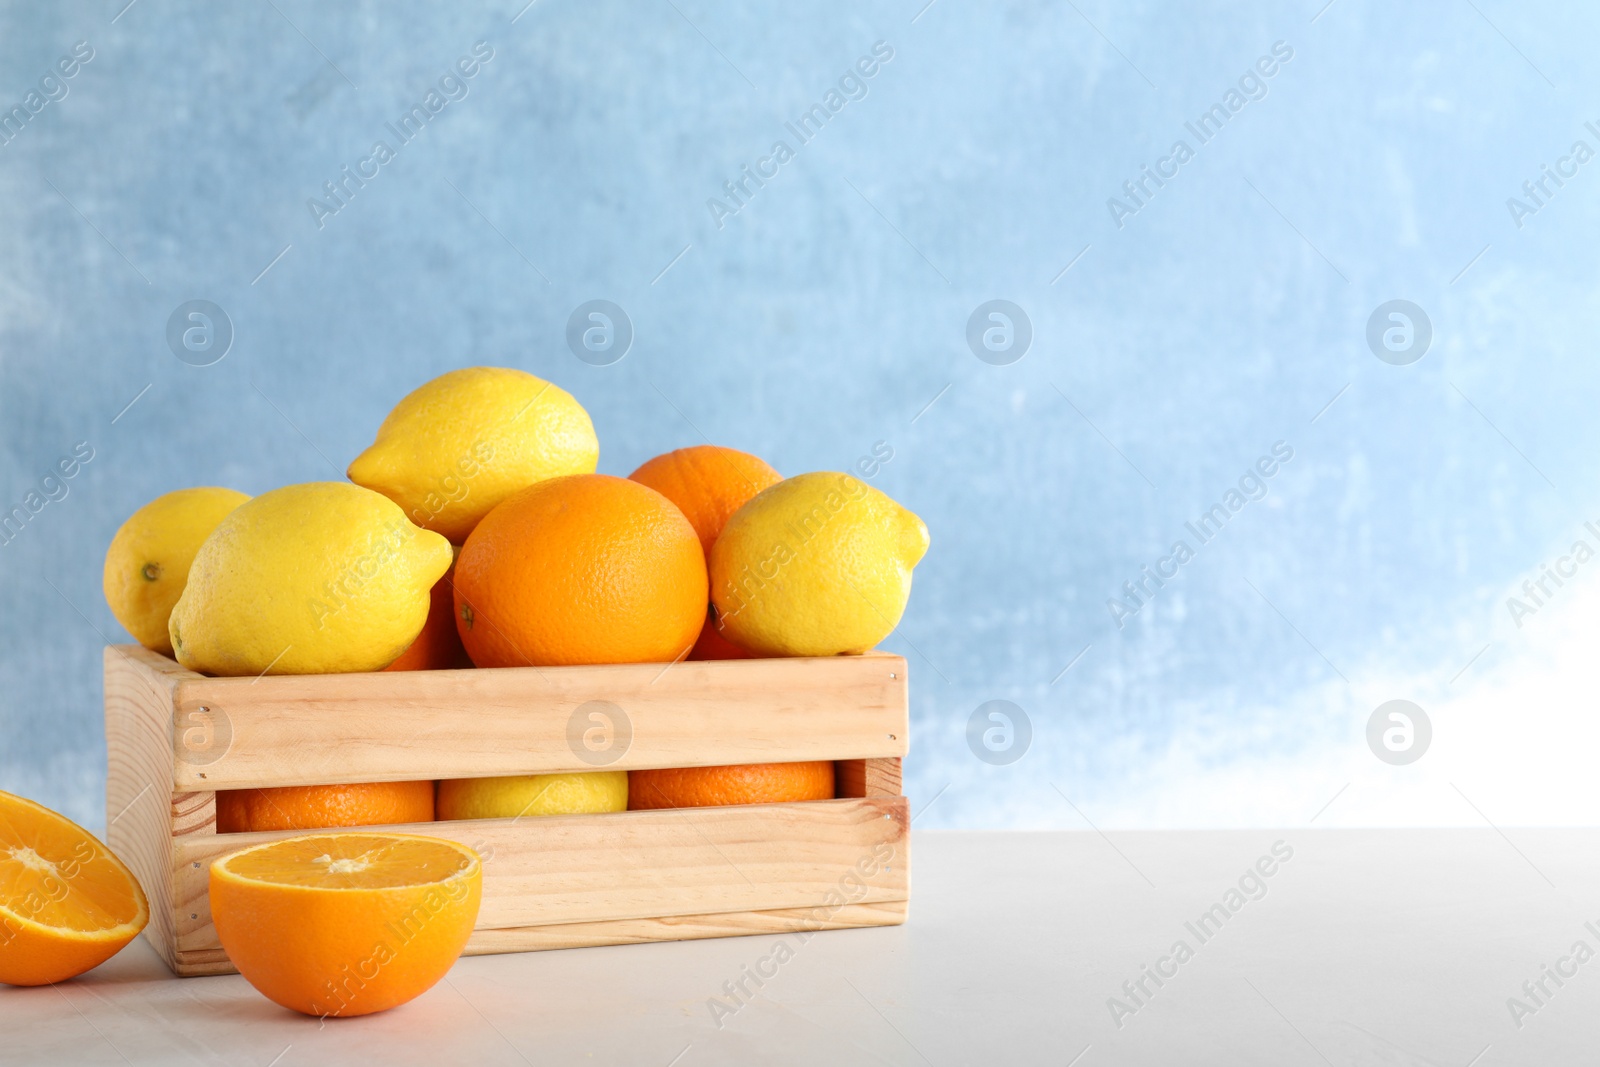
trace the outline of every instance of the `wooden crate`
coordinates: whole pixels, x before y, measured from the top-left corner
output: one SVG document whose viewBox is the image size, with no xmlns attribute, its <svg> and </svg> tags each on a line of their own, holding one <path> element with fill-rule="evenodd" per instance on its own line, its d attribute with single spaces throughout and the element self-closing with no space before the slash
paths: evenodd
<svg viewBox="0 0 1600 1067">
<path fill-rule="evenodd" d="M 907 664 L 894 655 L 603 666 L 211 679 L 132 644 L 105 649 L 108 844 L 136 873 L 151 900 L 149 937 L 175 973 L 185 976 L 233 972 L 209 919 L 208 864 L 222 854 L 294 832 L 217 834 L 216 789 L 829 759 L 836 760 L 837 799 L 802 803 L 414 824 L 387 828 L 436 835 L 473 846 L 485 857 L 483 902 L 468 954 L 898 924 L 905 920 L 909 889 L 908 810 L 899 772 L 908 741 Z"/>
</svg>

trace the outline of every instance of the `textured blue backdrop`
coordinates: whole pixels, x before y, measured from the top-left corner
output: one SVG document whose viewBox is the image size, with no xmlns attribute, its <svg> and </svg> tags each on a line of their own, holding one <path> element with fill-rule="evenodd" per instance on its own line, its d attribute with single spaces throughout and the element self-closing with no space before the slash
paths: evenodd
<svg viewBox="0 0 1600 1067">
<path fill-rule="evenodd" d="M 1114 826 L 1371 822 L 1591 821 L 1600 815 L 1582 753 L 1592 740 L 1594 581 L 1581 567 L 1514 621 L 1505 598 L 1582 537 L 1596 507 L 1596 222 L 1600 146 L 1593 7 L 1539 3 L 1115 4 L 884 2 L 756 6 L 695 1 L 417 6 L 104 1 L 0 8 L 0 108 L 17 107 L 0 143 L 0 505 L 18 504 L 75 445 L 94 455 L 0 550 L 0 783 L 98 825 L 103 794 L 99 646 L 124 638 L 99 594 L 101 555 L 120 520 L 156 493 L 200 483 L 247 490 L 338 476 L 400 395 L 440 371 L 481 362 L 523 367 L 571 390 L 595 417 L 607 473 L 704 438 L 760 453 L 784 472 L 847 468 L 876 448 L 893 452 L 873 481 L 925 517 L 934 535 L 902 626 L 887 644 L 912 660 L 914 741 L 907 782 L 921 826 Z M 1407 768 L 1380 762 L 1365 741 L 1372 709 L 1392 697 L 1417 701 L 1432 717 L 1432 749 Z M 566 347 L 568 315 L 593 298 L 624 307 L 636 337 L 620 363 L 592 367 Z M 235 334 L 226 358 L 203 368 L 176 359 L 165 338 L 173 309 L 200 298 L 223 307 Z M 1409 366 L 1379 360 L 1366 339 L 1373 309 L 1394 298 L 1416 302 L 1432 325 L 1428 351 Z M 1012 300 L 1032 325 L 1028 351 L 1008 365 L 978 359 L 966 340 L 974 308 Z M 1008 765 L 976 758 L 968 718 L 988 700 L 1013 701 L 1032 723 L 1027 751 Z M 1239 508 L 1208 542 L 1185 528 L 1244 479 Z M 1133 615 L 1123 587 L 1148 566 L 1178 572 Z M 1257 483 L 1248 474 L 1278 443 L 1293 456 Z"/>
</svg>

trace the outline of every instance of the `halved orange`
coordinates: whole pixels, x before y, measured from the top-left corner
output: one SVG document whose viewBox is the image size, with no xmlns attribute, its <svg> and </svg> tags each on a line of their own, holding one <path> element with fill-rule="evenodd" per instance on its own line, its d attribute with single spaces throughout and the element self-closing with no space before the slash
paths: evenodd
<svg viewBox="0 0 1600 1067">
<path fill-rule="evenodd" d="M 81 974 L 115 955 L 145 927 L 149 914 L 145 894 L 128 868 L 90 833 L 67 818 L 24 798 L 0 791 L 0 983 L 29 986 L 53 983 Z"/>
<path fill-rule="evenodd" d="M 210 904 L 214 925 L 231 962 L 258 991 L 282 1006 L 313 1016 L 355 1016 L 385 1010 L 415 998 L 442 978 L 462 952 L 475 924 L 482 893 L 482 866 L 478 854 L 466 845 L 419 835 L 350 832 L 299 836 L 250 847 L 214 861 L 209 871 Z"/>
</svg>

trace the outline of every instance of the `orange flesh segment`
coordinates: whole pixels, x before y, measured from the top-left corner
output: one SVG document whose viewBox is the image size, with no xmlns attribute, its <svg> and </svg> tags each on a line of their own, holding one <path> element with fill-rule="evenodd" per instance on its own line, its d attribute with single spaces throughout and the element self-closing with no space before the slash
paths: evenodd
<svg viewBox="0 0 1600 1067">
<path fill-rule="evenodd" d="M 438 839 L 356 834 L 320 835 L 309 838 L 296 838 L 257 847 L 219 861 L 218 867 L 229 876 L 260 882 L 322 890 L 396 888 L 438 883 L 466 875 L 477 863 L 476 857 L 458 846 Z"/>
<path fill-rule="evenodd" d="M 104 846 L 59 816 L 20 798 L 0 797 L 0 915 L 60 930 L 89 934 L 117 931 L 142 921 L 145 909 L 126 872 Z"/>
</svg>

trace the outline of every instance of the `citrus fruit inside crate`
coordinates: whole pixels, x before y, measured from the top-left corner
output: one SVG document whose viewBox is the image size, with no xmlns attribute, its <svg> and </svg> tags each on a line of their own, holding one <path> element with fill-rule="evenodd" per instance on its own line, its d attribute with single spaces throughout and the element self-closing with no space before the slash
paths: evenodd
<svg viewBox="0 0 1600 1067">
<path fill-rule="evenodd" d="M 179 976 L 232 972 L 210 918 L 207 890 L 210 861 L 231 851 L 303 832 L 217 833 L 215 791 L 222 789 L 821 760 L 836 760 L 835 800 L 408 824 L 391 829 L 440 836 L 474 847 L 483 858 L 483 901 L 467 954 L 885 925 L 903 923 L 909 898 L 908 805 L 901 793 L 900 760 L 908 748 L 908 688 L 904 658 L 888 654 L 597 666 L 210 678 L 139 646 L 105 649 L 108 840 L 146 888 L 151 914 L 146 934 Z"/>
</svg>

